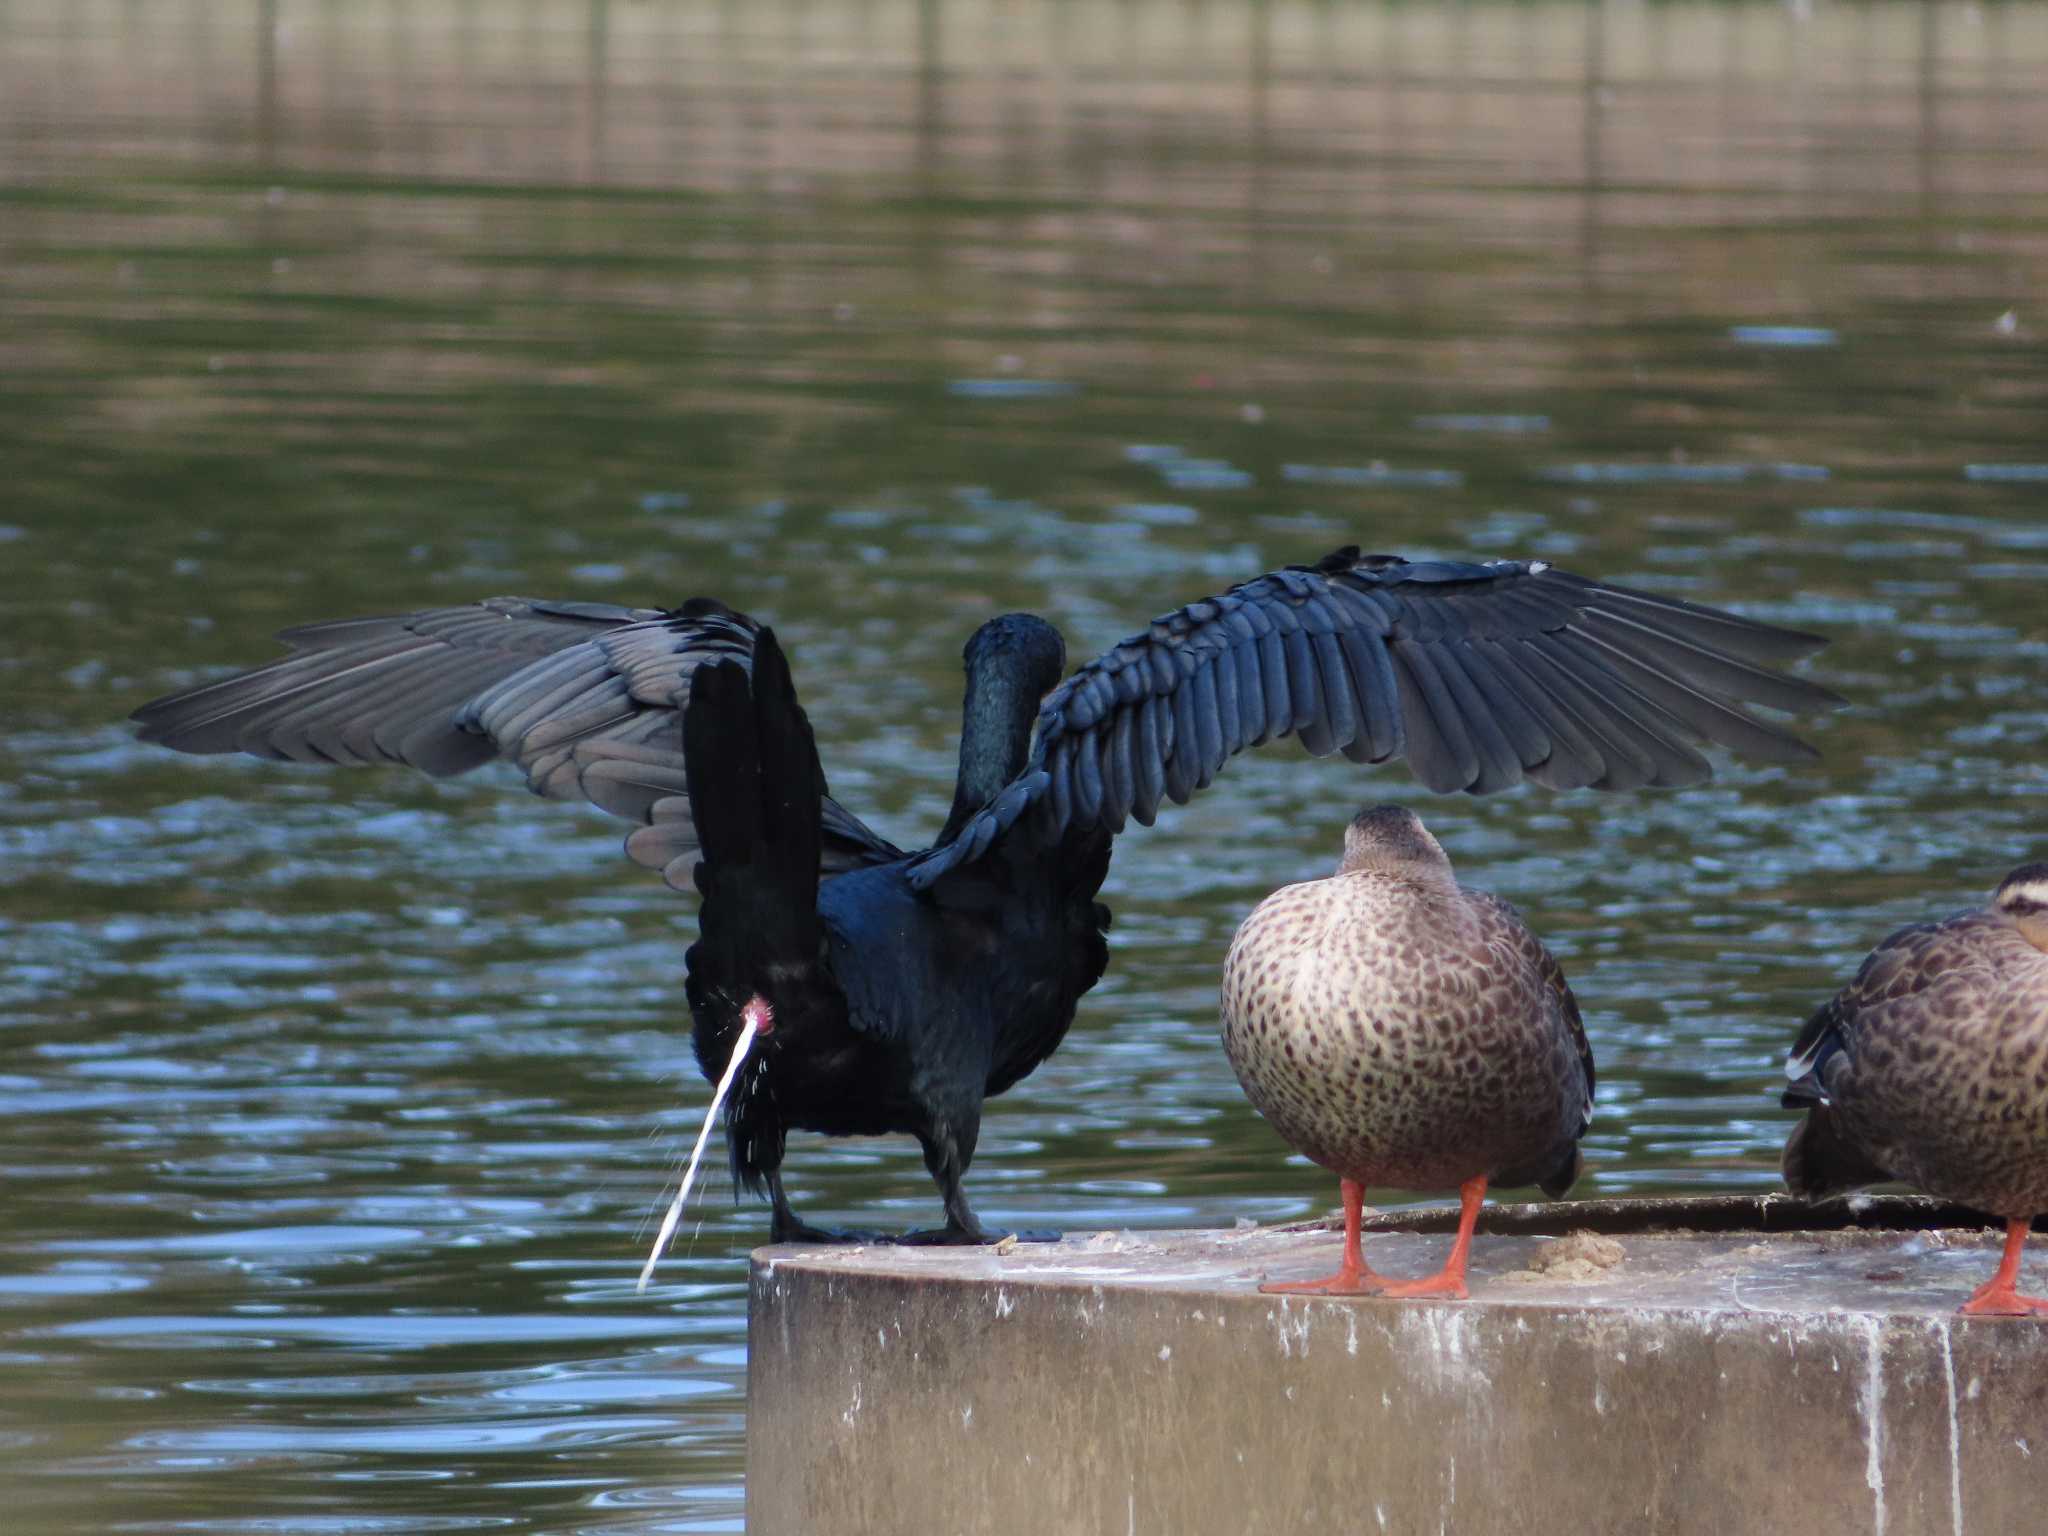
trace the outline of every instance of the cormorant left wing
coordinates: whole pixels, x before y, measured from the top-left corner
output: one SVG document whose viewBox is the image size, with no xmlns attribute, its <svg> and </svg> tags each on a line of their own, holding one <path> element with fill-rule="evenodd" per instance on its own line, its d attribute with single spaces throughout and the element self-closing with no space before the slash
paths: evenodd
<svg viewBox="0 0 2048 1536">
<path fill-rule="evenodd" d="M 292 654 L 144 705 L 134 713 L 142 739 L 197 754 L 241 753 L 300 762 L 406 765 L 436 777 L 463 773 L 497 757 L 516 763 L 534 792 L 550 799 L 582 799 L 641 826 L 627 838 L 627 854 L 680 890 L 689 890 L 699 842 L 691 819 L 679 724 L 698 668 L 728 659 L 750 667 L 759 624 L 715 599 L 695 598 L 672 610 L 500 596 L 467 605 L 386 617 L 308 624 L 280 633 Z M 829 796 L 823 800 L 821 871 L 829 874 L 902 855 Z"/>
</svg>

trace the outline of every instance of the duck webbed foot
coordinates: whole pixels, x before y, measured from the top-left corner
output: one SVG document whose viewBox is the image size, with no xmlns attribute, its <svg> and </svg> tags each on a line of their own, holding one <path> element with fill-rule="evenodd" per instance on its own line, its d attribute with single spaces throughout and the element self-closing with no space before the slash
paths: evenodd
<svg viewBox="0 0 2048 1536">
<path fill-rule="evenodd" d="M 2006 1243 L 2001 1263 L 1995 1275 L 1975 1291 L 1959 1310 L 1961 1315 L 1978 1316 L 2015 1316 L 2048 1315 L 2048 1298 L 2024 1295 L 2017 1291 L 2020 1259 L 2031 1223 L 2027 1220 L 2009 1220 Z"/>
<path fill-rule="evenodd" d="M 1959 1310 L 1960 1315 L 1981 1316 L 2015 1316 L 2048 1315 L 2048 1297 L 2027 1296 L 2014 1290 L 1997 1291 L 1987 1285 L 1979 1289 Z"/>
<path fill-rule="evenodd" d="M 1437 1297 L 1462 1300 L 1469 1298 L 1469 1292 L 1462 1273 L 1453 1273 L 1448 1268 L 1434 1275 L 1419 1279 L 1387 1282 L 1378 1293 L 1389 1298 L 1414 1298 Z"/>
<path fill-rule="evenodd" d="M 1361 1251 L 1361 1237 L 1364 1185 L 1347 1178 L 1341 1181 L 1345 1221 L 1344 1250 L 1339 1270 L 1334 1274 L 1314 1280 L 1263 1283 L 1259 1287 L 1260 1293 L 1273 1294 L 1344 1295 L 1380 1295 L 1391 1282 L 1366 1264 Z"/>
<path fill-rule="evenodd" d="M 1347 1264 L 1331 1275 L 1313 1280 L 1261 1283 L 1258 1288 L 1262 1294 L 1294 1294 L 1340 1296 L 1353 1295 L 1362 1296 L 1383 1294 L 1389 1282 L 1386 1277 L 1361 1264 L 1355 1268 Z"/>
<path fill-rule="evenodd" d="M 1399 1298 L 1438 1297 L 1463 1300 L 1469 1297 L 1466 1281 L 1466 1270 L 1471 1240 L 1488 1182 L 1484 1176 L 1468 1181 L 1460 1186 L 1461 1210 L 1459 1229 L 1443 1269 L 1434 1275 L 1420 1279 L 1388 1283 L 1381 1291 L 1384 1296 Z"/>
</svg>

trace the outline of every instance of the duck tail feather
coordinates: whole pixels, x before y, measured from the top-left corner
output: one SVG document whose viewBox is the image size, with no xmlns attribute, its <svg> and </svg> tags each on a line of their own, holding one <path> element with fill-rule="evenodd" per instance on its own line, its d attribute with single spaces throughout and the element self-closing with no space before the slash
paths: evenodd
<svg viewBox="0 0 2048 1536">
<path fill-rule="evenodd" d="M 1795 1196 L 1814 1201 L 1836 1198 L 1872 1184 L 1888 1182 L 1894 1177 L 1861 1148 L 1853 1145 L 1843 1133 L 1832 1106 L 1815 1100 L 1786 1143 L 1781 1165 L 1785 1184 Z M 1786 1101 L 1791 1103 L 1793 1089 L 1787 1089 Z"/>
</svg>

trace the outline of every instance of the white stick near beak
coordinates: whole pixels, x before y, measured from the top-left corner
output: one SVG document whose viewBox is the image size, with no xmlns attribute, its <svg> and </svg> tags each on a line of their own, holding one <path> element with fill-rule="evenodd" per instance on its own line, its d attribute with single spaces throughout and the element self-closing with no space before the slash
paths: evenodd
<svg viewBox="0 0 2048 1536">
<path fill-rule="evenodd" d="M 638 1278 L 636 1291 L 644 1292 L 656 1266 L 677 1228 L 704 1149 L 711 1134 L 717 1113 L 732 1087 L 753 1041 L 770 1017 L 766 1003 L 756 999 L 743 1010 L 743 1024 L 727 1066 L 716 1088 L 678 1190 L 663 1219 L 651 1251 Z"/>
</svg>

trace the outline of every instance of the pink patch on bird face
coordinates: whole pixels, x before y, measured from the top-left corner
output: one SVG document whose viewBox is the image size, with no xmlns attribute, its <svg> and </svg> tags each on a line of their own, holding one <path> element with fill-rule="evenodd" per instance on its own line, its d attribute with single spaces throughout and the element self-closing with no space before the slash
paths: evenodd
<svg viewBox="0 0 2048 1536">
<path fill-rule="evenodd" d="M 773 1032 L 774 1024 L 772 1007 L 766 999 L 756 994 L 742 1008 L 742 1023 L 752 1023 L 758 1036 L 766 1036 Z"/>
</svg>

